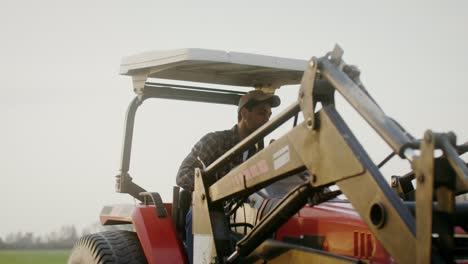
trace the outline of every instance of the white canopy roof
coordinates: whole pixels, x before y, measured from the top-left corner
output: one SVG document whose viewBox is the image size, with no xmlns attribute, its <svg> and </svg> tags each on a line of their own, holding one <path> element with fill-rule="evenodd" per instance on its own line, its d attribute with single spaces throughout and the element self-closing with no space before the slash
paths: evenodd
<svg viewBox="0 0 468 264">
<path fill-rule="evenodd" d="M 255 87 L 268 87 L 277 88 L 283 85 L 300 83 L 303 73 L 307 65 L 307 60 L 302 60 L 235 52 L 228 52 L 216 50 L 198 49 L 179 49 L 177 50 L 147 52 L 123 58 L 120 70 L 120 74 L 132 76 L 135 81 L 139 80 L 140 83 L 147 78 L 156 78 L 217 84 Z"/>
</svg>

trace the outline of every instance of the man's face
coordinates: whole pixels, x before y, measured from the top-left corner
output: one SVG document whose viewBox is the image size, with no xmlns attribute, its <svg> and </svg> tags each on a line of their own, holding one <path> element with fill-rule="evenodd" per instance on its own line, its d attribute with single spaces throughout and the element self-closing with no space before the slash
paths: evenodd
<svg viewBox="0 0 468 264">
<path fill-rule="evenodd" d="M 271 107 L 269 103 L 263 102 L 265 103 L 260 103 L 256 105 L 249 111 L 248 109 L 244 108 L 243 115 L 243 120 L 249 133 L 249 134 L 253 132 L 268 121 L 272 113 L 271 111 Z"/>
</svg>

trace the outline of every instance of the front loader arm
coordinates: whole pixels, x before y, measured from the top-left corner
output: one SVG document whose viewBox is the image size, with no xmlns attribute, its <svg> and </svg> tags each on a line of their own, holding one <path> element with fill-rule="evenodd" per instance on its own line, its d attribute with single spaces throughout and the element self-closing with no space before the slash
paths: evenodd
<svg viewBox="0 0 468 264">
<path fill-rule="evenodd" d="M 417 205 L 427 204 L 418 211 L 432 214 L 432 190 L 438 188 L 441 198 L 442 203 L 439 207 L 448 214 L 453 214 L 453 197 L 456 191 L 466 191 L 467 181 L 467 168 L 458 155 L 454 140 L 448 142 L 444 136 L 438 137 L 438 147 L 443 150 L 446 162 L 454 173 L 441 173 L 436 173 L 429 160 L 434 160 L 433 152 L 424 151 L 425 162 L 421 162 L 415 149 L 419 148 L 419 144 L 395 122 L 387 116 L 369 95 L 360 82 L 356 73 L 349 70 L 341 59 L 342 50 L 337 46 L 334 51 L 319 59 L 313 58 L 304 74 L 299 92 L 298 100 L 285 110 L 208 167 L 205 171 L 199 172 L 207 178 L 231 156 L 239 153 L 299 112 L 303 113 L 304 121 L 261 151 L 231 171 L 221 179 L 209 186 L 201 186 L 208 210 L 219 206 L 222 202 L 234 197 L 243 197 L 279 180 L 305 169 L 310 172 L 310 185 L 312 189 L 320 190 L 320 188 L 336 184 L 347 197 L 356 211 L 397 263 L 423 263 L 440 261 L 443 255 L 446 260 L 450 258 L 450 249 L 443 249 L 444 253 L 431 250 L 430 242 L 433 226 L 417 228 L 415 219 L 385 179 L 335 108 L 333 92 L 338 91 L 374 129 L 400 157 L 408 159 L 419 176 L 418 171 L 436 179 L 425 183 L 430 185 L 417 191 Z M 263 240 L 252 233 L 230 249 L 233 253 L 227 262 L 247 257 L 253 247 L 258 246 Z M 445 184 L 441 177 L 452 177 L 456 177 L 453 185 Z M 217 258 L 226 260 L 229 249 L 223 248 Z M 453 223 L 444 223 L 444 230 L 453 230 Z M 420 216 L 417 225 L 429 225 Z M 319 101 L 322 105 L 322 109 L 318 111 L 314 109 Z M 220 230 L 214 223 L 215 219 L 211 218 L 211 227 Z M 266 218 L 258 225 L 269 226 L 263 221 L 271 221 Z M 242 248 L 245 244 L 249 244 L 249 251 Z M 216 233 L 213 232 L 214 243 L 217 243 Z M 440 181 L 445 188 L 439 189 Z M 302 195 L 292 199 L 303 199 Z"/>
<path fill-rule="evenodd" d="M 415 226 L 413 217 L 390 187 L 349 129 L 332 106 L 326 106 L 318 114 L 319 130 L 309 130 L 305 121 L 263 150 L 233 170 L 220 180 L 208 188 L 213 202 L 223 198 L 253 192 L 266 184 L 292 173 L 298 169 L 306 167 L 311 173 L 310 184 L 315 187 L 337 184 L 376 236 L 381 241 L 393 257 L 401 263 L 410 263 L 413 255 L 408 253 L 415 251 Z M 406 241 L 406 250 L 401 250 L 401 241 Z"/>
</svg>

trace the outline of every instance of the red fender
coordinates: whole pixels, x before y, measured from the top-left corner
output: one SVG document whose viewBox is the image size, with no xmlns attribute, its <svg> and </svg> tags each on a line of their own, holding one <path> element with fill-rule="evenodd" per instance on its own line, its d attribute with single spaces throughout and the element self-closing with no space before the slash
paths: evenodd
<svg viewBox="0 0 468 264">
<path fill-rule="evenodd" d="M 105 206 L 102 211 L 100 217 L 101 223 L 104 225 L 127 224 L 133 224 L 135 230 L 146 257 L 148 264 L 157 264 L 188 263 L 184 247 L 179 239 L 171 218 L 171 204 L 164 204 L 168 215 L 164 217 L 158 217 L 155 206 L 153 205 L 121 205 Z"/>
<path fill-rule="evenodd" d="M 166 217 L 158 217 L 156 213 L 155 206 L 137 206 L 131 216 L 133 224 L 149 264 L 162 264 L 183 263 L 187 263 L 187 259 L 183 245 L 179 239 L 171 218 L 171 204 L 165 204 L 166 210 L 168 213 Z"/>
</svg>

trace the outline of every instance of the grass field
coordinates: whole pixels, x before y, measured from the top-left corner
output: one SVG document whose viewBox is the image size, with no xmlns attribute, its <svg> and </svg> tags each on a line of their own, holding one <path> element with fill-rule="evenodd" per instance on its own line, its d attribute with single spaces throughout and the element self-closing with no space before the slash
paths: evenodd
<svg viewBox="0 0 468 264">
<path fill-rule="evenodd" d="M 67 262 L 68 256 L 71 250 L 0 250 L 0 263 L 3 264 L 63 264 Z"/>
</svg>

